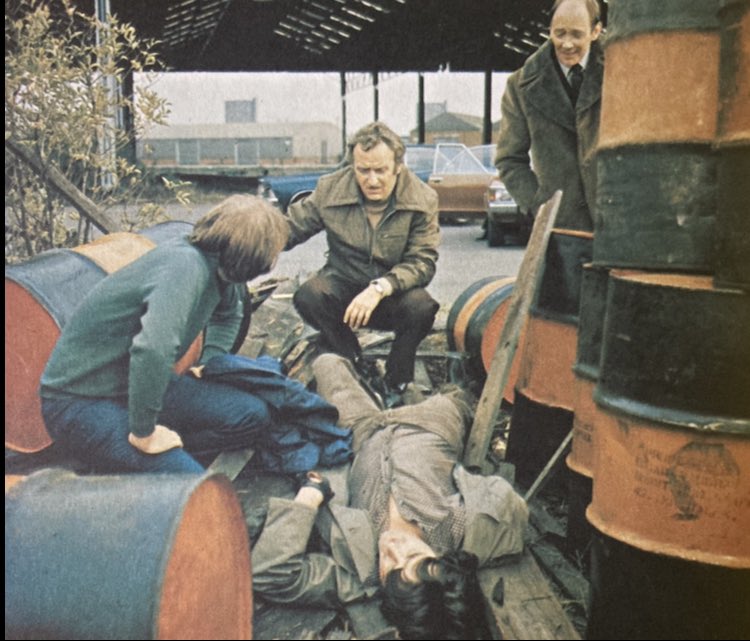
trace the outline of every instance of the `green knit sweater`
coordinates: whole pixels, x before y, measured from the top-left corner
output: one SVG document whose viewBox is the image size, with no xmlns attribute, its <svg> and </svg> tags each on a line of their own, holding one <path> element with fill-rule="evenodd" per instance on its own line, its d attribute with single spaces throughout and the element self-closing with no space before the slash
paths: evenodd
<svg viewBox="0 0 750 641">
<path fill-rule="evenodd" d="M 130 432 L 139 436 L 148 436 L 153 430 L 174 365 L 205 328 L 202 362 L 217 354 L 229 352 L 236 337 L 242 317 L 242 285 L 227 284 L 217 277 L 218 256 L 204 252 L 190 244 L 185 236 L 161 244 L 135 261 L 100 281 L 89 293 L 64 328 L 41 379 L 41 396 L 56 398 L 72 395 L 99 398 L 128 398 Z"/>
</svg>

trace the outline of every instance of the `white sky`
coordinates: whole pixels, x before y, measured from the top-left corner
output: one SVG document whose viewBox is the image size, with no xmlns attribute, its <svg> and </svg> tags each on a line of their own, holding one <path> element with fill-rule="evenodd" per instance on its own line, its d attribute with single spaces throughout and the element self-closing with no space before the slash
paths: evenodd
<svg viewBox="0 0 750 641">
<path fill-rule="evenodd" d="M 257 99 L 257 122 L 299 122 L 322 121 L 341 125 L 340 79 L 338 73 L 195 73 L 174 72 L 161 74 L 151 87 L 170 103 L 169 124 L 208 124 L 224 122 L 224 101 Z M 425 103 L 447 101 L 448 111 L 482 117 L 484 106 L 484 73 L 425 73 Z M 415 72 L 380 79 L 379 88 L 380 118 L 401 135 L 406 135 L 415 127 L 418 91 L 418 77 Z M 373 87 L 367 86 L 352 91 L 347 98 L 347 135 L 374 118 Z M 492 73 L 492 121 L 500 118 L 500 101 L 508 73 Z M 136 76 L 136 83 L 146 83 L 145 76 Z"/>
</svg>

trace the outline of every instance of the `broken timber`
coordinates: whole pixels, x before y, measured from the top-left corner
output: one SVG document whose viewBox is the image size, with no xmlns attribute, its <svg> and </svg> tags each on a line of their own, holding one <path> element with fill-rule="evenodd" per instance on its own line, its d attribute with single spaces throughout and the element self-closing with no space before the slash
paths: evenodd
<svg viewBox="0 0 750 641">
<path fill-rule="evenodd" d="M 526 317 L 543 270 L 545 259 L 546 249 L 560 203 L 562 192 L 558 190 L 550 200 L 541 206 L 533 227 L 532 232 L 510 299 L 507 315 L 477 408 L 474 420 L 464 454 L 464 464 L 469 468 L 485 470 L 486 456 L 505 387 L 507 383 L 523 323 Z"/>
<path fill-rule="evenodd" d="M 6 148 L 34 170 L 45 182 L 59 193 L 83 216 L 101 231 L 105 233 L 117 232 L 122 230 L 121 226 L 117 221 L 106 214 L 90 199 L 73 184 L 62 172 L 52 165 L 45 166 L 37 156 L 12 139 L 6 138 L 5 143 Z"/>
<path fill-rule="evenodd" d="M 552 592 L 546 579 L 527 549 L 516 559 L 500 567 L 482 569 L 479 573 L 479 581 L 487 602 L 491 625 L 494 629 L 493 637 L 507 640 L 580 639 L 580 635 L 570 622 L 556 597 Z M 501 589 L 496 590 L 499 581 L 502 581 Z"/>
</svg>

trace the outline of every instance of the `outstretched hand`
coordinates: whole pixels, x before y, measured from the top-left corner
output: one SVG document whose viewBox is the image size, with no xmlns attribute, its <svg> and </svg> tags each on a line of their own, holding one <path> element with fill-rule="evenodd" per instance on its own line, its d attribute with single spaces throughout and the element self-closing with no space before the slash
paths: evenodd
<svg viewBox="0 0 750 641">
<path fill-rule="evenodd" d="M 345 311 L 343 320 L 352 330 L 356 330 L 368 324 L 373 312 L 384 296 L 376 290 L 371 284 L 353 299 Z"/>
<path fill-rule="evenodd" d="M 128 436 L 128 442 L 141 452 L 153 455 L 162 453 L 171 449 L 183 447 L 183 443 L 178 433 L 162 425 L 157 424 L 151 435 L 144 437 L 139 437 L 131 433 Z"/>
</svg>

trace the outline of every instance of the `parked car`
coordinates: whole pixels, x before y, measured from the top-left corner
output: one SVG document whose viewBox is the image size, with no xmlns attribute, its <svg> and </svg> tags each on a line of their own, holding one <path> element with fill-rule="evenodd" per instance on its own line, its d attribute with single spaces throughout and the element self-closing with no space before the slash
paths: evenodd
<svg viewBox="0 0 750 641">
<path fill-rule="evenodd" d="M 320 177 L 345 166 L 346 161 L 342 161 L 336 166 L 326 170 L 282 176 L 266 176 L 260 179 L 258 190 L 258 194 L 264 197 L 285 212 L 290 204 L 294 203 L 311 194 L 314 190 Z M 406 145 L 405 164 L 415 172 L 420 179 L 427 181 L 434 165 L 435 145 Z"/>
<path fill-rule="evenodd" d="M 343 167 L 345 163 L 341 162 L 336 166 L 326 170 L 279 176 L 265 176 L 260 179 L 257 193 L 273 204 L 280 208 L 285 213 L 289 205 L 310 195 L 314 190 L 320 177 L 337 169 Z"/>
<path fill-rule="evenodd" d="M 526 244 L 531 230 L 531 223 L 525 214 L 521 212 L 519 208 L 501 181 L 496 177 L 489 185 L 486 195 L 486 218 L 485 225 L 486 235 L 489 246 L 494 247 L 503 245 L 510 234 L 521 244 Z M 481 145 L 470 148 L 473 154 L 489 169 L 494 169 L 495 145 Z"/>
<path fill-rule="evenodd" d="M 502 246 L 505 242 L 508 234 L 513 235 L 519 244 L 525 245 L 528 241 L 531 229 L 531 221 L 520 209 L 503 184 L 499 179 L 495 178 L 490 184 L 487 191 L 486 212 L 486 234 L 488 245 L 492 247 Z"/>
<path fill-rule="evenodd" d="M 496 147 L 494 144 L 486 144 L 484 145 L 480 145 L 469 147 L 470 151 L 474 154 L 487 170 L 496 173 L 496 169 L 494 162 Z"/>
<path fill-rule="evenodd" d="M 438 143 L 435 147 L 432 172 L 426 182 L 438 192 L 440 222 L 454 221 L 461 222 L 469 220 L 482 220 L 486 218 L 486 192 L 496 173 L 494 167 L 490 169 L 484 166 L 468 147 L 459 143 Z"/>
<path fill-rule="evenodd" d="M 419 177 L 435 189 L 439 199 L 439 214 L 441 222 L 486 219 L 486 193 L 496 171 L 485 168 L 468 147 L 459 143 L 440 143 L 436 144 L 406 144 L 405 163 Z M 258 192 L 285 212 L 289 205 L 307 196 L 313 192 L 321 175 L 343 166 L 343 162 L 333 169 L 285 176 L 265 176 L 260 181 Z"/>
</svg>

